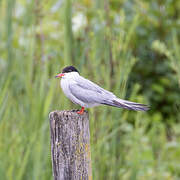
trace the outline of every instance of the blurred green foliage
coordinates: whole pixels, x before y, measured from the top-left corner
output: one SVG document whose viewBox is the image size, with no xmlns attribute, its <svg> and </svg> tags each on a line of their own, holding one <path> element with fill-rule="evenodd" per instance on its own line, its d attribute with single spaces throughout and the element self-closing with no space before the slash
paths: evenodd
<svg viewBox="0 0 180 180">
<path fill-rule="evenodd" d="M 49 112 L 56 109 L 60 110 L 76 108 L 63 94 L 59 86 L 59 81 L 53 78 L 65 65 L 73 65 L 77 67 L 83 76 L 114 92 L 119 97 L 142 103 L 150 104 L 151 110 L 146 113 L 123 110 L 105 106 L 89 109 L 90 121 L 93 179 L 118 179 L 127 180 L 131 179 L 146 180 L 171 180 L 180 178 L 180 126 L 179 122 L 180 116 L 180 36 L 180 0 L 153 1 L 139 0 L 99 0 L 95 1 L 87 0 L 51 0 L 47 1 L 34 0 L 30 1 L 0 0 L 0 107 L 0 179 L 9 180 L 53 179 L 52 174 L 50 152 L 50 138 L 48 116 Z"/>
</svg>

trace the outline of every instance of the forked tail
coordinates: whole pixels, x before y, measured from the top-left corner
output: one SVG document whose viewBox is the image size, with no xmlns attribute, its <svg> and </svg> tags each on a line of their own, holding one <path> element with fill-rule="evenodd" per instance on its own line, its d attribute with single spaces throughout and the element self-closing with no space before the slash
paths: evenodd
<svg viewBox="0 0 180 180">
<path fill-rule="evenodd" d="M 140 111 L 145 111 L 149 110 L 149 107 L 146 105 L 142 104 L 129 101 L 124 100 L 117 98 L 110 101 L 106 101 L 105 103 L 101 103 L 103 104 L 116 107 L 123 108 L 131 110 Z"/>
</svg>

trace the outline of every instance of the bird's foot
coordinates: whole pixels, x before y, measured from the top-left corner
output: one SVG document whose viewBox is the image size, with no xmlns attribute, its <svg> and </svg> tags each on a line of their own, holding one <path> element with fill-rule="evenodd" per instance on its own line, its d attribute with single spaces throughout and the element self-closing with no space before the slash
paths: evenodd
<svg viewBox="0 0 180 180">
<path fill-rule="evenodd" d="M 80 111 L 79 111 L 76 113 L 82 115 L 84 113 L 84 109 L 86 108 L 82 107 Z"/>
</svg>

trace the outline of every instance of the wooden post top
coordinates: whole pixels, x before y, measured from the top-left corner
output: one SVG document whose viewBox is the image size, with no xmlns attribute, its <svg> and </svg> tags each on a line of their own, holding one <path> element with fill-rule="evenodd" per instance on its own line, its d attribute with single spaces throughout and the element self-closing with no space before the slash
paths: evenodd
<svg viewBox="0 0 180 180">
<path fill-rule="evenodd" d="M 87 116 L 88 118 L 88 112 L 85 110 L 83 114 L 81 115 L 77 113 L 79 110 L 66 110 L 58 111 L 60 110 L 56 110 L 49 113 L 49 118 L 51 118 L 51 116 L 57 116 L 55 115 L 62 116 L 70 116 L 79 117 L 77 118 L 82 117 L 80 118 Z"/>
</svg>

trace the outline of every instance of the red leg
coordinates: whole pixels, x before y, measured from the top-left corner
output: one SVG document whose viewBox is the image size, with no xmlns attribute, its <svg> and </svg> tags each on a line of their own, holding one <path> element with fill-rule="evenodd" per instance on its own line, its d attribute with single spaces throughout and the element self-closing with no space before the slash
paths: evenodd
<svg viewBox="0 0 180 180">
<path fill-rule="evenodd" d="M 84 109 L 86 108 L 82 107 L 81 106 L 81 110 L 76 113 L 83 115 L 82 114 L 84 113 Z"/>
</svg>

